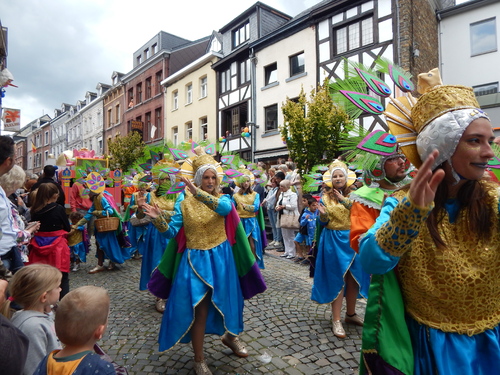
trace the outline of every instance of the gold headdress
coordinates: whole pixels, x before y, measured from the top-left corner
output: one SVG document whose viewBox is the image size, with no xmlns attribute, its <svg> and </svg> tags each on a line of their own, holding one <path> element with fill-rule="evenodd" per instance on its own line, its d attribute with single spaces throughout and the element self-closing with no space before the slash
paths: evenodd
<svg viewBox="0 0 500 375">
<path fill-rule="evenodd" d="M 351 185 L 355 182 L 356 178 L 355 172 L 349 170 L 346 164 L 339 160 L 334 160 L 330 165 L 327 170 L 323 175 L 323 181 L 327 186 L 332 187 L 332 176 L 336 170 L 340 170 L 346 178 L 346 182 L 347 186 Z"/>
<path fill-rule="evenodd" d="M 195 184 L 199 186 L 201 183 L 201 179 L 202 175 L 198 176 L 200 174 L 199 171 L 206 170 L 205 166 L 210 166 L 215 169 L 217 176 L 221 184 L 224 173 L 220 163 L 217 163 L 214 158 L 210 155 L 205 153 L 205 151 L 199 146 L 194 149 L 196 155 L 186 159 L 183 164 L 180 172 L 182 176 L 187 178 L 195 182 Z"/>
</svg>

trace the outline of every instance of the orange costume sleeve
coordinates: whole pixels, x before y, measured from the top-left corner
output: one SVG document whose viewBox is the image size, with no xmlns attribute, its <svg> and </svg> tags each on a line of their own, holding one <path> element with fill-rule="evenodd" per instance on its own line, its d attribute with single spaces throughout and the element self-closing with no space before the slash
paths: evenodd
<svg viewBox="0 0 500 375">
<path fill-rule="evenodd" d="M 350 238 L 350 247 L 359 253 L 359 241 L 361 236 L 368 231 L 368 230 L 375 222 L 380 213 L 379 209 L 372 208 L 358 202 L 354 202 L 351 208 L 351 213 L 350 217 L 351 221 Z"/>
</svg>

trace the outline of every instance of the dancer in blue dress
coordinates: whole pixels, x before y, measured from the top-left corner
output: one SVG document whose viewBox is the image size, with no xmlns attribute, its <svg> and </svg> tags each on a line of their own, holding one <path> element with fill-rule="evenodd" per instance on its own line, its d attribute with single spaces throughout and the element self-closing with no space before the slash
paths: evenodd
<svg viewBox="0 0 500 375">
<path fill-rule="evenodd" d="M 343 339 L 346 335 L 340 319 L 342 304 L 345 295 L 346 298 L 346 311 L 345 322 L 362 326 L 364 320 L 357 315 L 355 310 L 358 294 L 366 298 L 368 294 L 369 276 L 362 269 L 356 253 L 349 245 L 350 212 L 351 202 L 347 196 L 349 192 L 349 186 L 347 182 L 348 172 L 346 164 L 340 161 L 334 161 L 329 167 L 328 171 L 324 173 L 323 180 L 329 189 L 327 193 L 323 194 L 318 210 L 320 211 L 319 222 L 323 228 L 319 240 L 311 299 L 319 303 L 332 305 L 332 322 L 334 335 Z"/>
<path fill-rule="evenodd" d="M 260 209 L 260 195 L 252 189 L 255 178 L 252 172 L 247 169 L 239 169 L 239 172 L 243 173 L 243 175 L 235 179 L 235 184 L 240 188 L 233 196 L 235 206 L 244 228 L 251 248 L 257 260 L 258 266 L 264 270 L 263 249 L 262 232 L 256 216 Z"/>
<path fill-rule="evenodd" d="M 243 314 L 244 298 L 248 298 L 265 290 L 265 285 L 247 241 L 238 234 L 244 232 L 229 195 L 219 195 L 219 186 L 223 173 L 222 169 L 211 156 L 203 153 L 200 149 L 196 149 L 198 156 L 187 159 L 182 166 L 183 180 L 188 190 L 179 197 L 175 205 L 174 212 L 161 210 L 145 203 L 143 209 L 146 214 L 151 216 L 155 225 L 170 241 L 163 258 L 148 287 L 157 296 L 168 297 L 159 336 L 160 351 L 167 350 L 179 342 L 186 343 L 192 341 L 194 353 L 194 368 L 197 374 L 212 374 L 205 360 L 203 348 L 205 334 L 214 334 L 223 335 L 222 343 L 230 348 L 236 356 L 247 357 L 248 352 L 237 336 L 243 331 Z M 159 294 L 157 276 L 164 279 L 165 283 Z M 251 267 L 241 267 L 242 261 Z M 240 274 L 241 269 L 245 269 L 244 274 Z"/>
</svg>

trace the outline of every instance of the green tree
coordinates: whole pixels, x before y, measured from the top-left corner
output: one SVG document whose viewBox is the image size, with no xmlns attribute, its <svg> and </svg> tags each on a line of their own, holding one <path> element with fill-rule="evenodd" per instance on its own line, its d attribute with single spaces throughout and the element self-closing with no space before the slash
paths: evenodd
<svg viewBox="0 0 500 375">
<path fill-rule="evenodd" d="M 129 170 L 139 158 L 143 156 L 145 146 L 141 134 L 135 131 L 132 131 L 124 137 L 117 137 L 114 141 L 109 141 L 108 148 L 111 155 L 110 163 L 112 169 L 119 168 L 125 172 Z"/>
<path fill-rule="evenodd" d="M 328 82 L 326 82 L 311 91 L 308 101 L 302 88 L 298 101 L 293 101 L 288 98 L 282 107 L 285 124 L 279 128 L 283 139 L 286 143 L 292 159 L 296 164 L 301 173 L 308 173 L 314 165 L 332 161 L 338 152 L 338 143 L 340 134 L 349 130 L 351 126 L 350 118 L 343 108 L 333 102 L 329 93 Z"/>
</svg>

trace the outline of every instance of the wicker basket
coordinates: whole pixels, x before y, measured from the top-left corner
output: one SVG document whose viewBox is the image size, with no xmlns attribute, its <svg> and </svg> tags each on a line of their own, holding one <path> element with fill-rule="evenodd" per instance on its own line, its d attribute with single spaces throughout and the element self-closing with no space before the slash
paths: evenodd
<svg viewBox="0 0 500 375">
<path fill-rule="evenodd" d="M 120 223 L 120 219 L 117 217 L 109 217 L 108 213 L 107 217 L 95 219 L 95 227 L 98 232 L 107 232 L 116 231 L 118 228 Z"/>
</svg>

